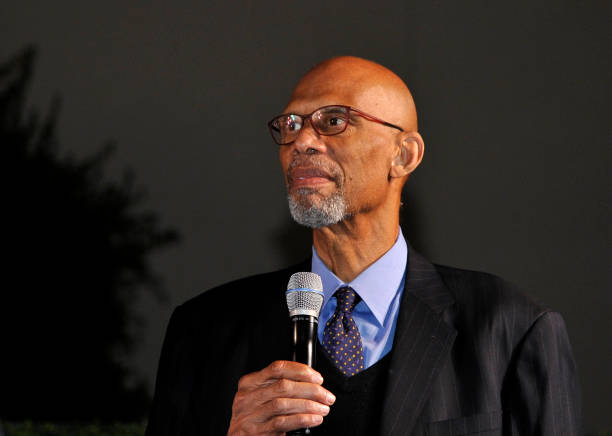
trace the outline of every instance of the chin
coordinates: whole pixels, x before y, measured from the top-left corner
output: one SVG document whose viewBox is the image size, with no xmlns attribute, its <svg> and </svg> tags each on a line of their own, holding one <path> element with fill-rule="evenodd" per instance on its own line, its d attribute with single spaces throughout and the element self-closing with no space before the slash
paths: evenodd
<svg viewBox="0 0 612 436">
<path fill-rule="evenodd" d="M 336 191 L 329 195 L 323 195 L 318 191 L 307 188 L 297 189 L 288 195 L 289 206 L 292 217 L 300 224 L 313 228 L 323 227 L 340 222 L 347 216 L 347 204 L 341 191 Z"/>
</svg>

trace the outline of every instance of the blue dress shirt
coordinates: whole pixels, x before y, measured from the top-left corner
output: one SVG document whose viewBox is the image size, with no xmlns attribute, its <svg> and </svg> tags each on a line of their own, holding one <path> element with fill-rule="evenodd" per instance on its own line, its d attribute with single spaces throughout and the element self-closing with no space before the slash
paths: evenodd
<svg viewBox="0 0 612 436">
<path fill-rule="evenodd" d="M 335 311 L 337 303 L 333 294 L 340 286 L 349 286 L 361 297 L 361 301 L 357 304 L 352 314 L 362 339 L 365 367 L 370 367 L 387 354 L 392 347 L 401 296 L 404 286 L 408 252 L 407 245 L 400 228 L 397 239 L 392 248 L 349 283 L 345 283 L 341 280 L 322 263 L 313 245 L 313 252 L 311 271 L 320 275 L 322 279 L 324 298 L 324 302 L 319 319 L 318 330 L 319 342 L 322 342 L 324 327 Z"/>
</svg>

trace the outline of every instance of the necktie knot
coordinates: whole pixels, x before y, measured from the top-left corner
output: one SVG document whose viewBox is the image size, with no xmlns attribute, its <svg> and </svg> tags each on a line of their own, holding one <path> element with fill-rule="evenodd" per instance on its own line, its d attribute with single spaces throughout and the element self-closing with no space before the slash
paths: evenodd
<svg viewBox="0 0 612 436">
<path fill-rule="evenodd" d="M 356 292 L 351 288 L 347 286 L 339 288 L 335 293 L 337 301 L 337 310 L 346 313 L 351 313 L 360 300 L 360 298 Z"/>
</svg>

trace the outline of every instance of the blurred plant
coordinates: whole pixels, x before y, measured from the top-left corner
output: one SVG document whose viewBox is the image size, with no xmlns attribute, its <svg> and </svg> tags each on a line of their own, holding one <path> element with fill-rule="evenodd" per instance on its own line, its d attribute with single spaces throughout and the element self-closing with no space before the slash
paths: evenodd
<svg viewBox="0 0 612 436">
<path fill-rule="evenodd" d="M 177 240 L 177 232 L 160 226 L 160 220 L 156 212 L 142 211 L 143 191 L 136 188 L 133 174 L 127 170 L 121 182 L 107 182 L 103 173 L 115 147 L 108 143 L 90 158 L 81 159 L 60 153 L 55 129 L 59 111 L 59 100 L 55 98 L 42 124 L 35 112 L 25 110 L 26 91 L 32 78 L 36 51 L 30 47 L 0 66 L 0 145 L 2 152 L 2 246 L 5 252 L 0 303 L 0 417 L 17 420 L 98 419 L 107 420 L 140 419 L 145 413 L 149 399 L 143 383 L 127 389 L 124 382 L 131 373 L 113 357 L 119 348 L 128 353 L 133 343 L 126 329 L 132 318 L 130 303 L 143 290 L 162 296 L 159 279 L 150 268 L 148 258 L 150 253 Z"/>
<path fill-rule="evenodd" d="M 4 436 L 119 436 L 140 436 L 144 435 L 146 424 L 145 422 L 137 423 L 113 423 L 109 424 L 91 423 L 58 424 L 46 422 L 38 423 L 30 421 L 26 421 L 21 423 L 4 423 Z"/>
</svg>

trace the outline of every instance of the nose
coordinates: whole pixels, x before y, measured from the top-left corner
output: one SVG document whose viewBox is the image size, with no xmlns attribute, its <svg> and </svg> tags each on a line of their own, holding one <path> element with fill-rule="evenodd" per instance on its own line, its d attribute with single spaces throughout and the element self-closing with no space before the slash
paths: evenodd
<svg viewBox="0 0 612 436">
<path fill-rule="evenodd" d="M 307 120 L 295 140 L 292 144 L 297 152 L 301 153 L 310 154 L 324 153 L 326 150 L 326 144 L 321 140 L 321 136 L 316 132 L 312 126 L 310 120 Z"/>
</svg>

